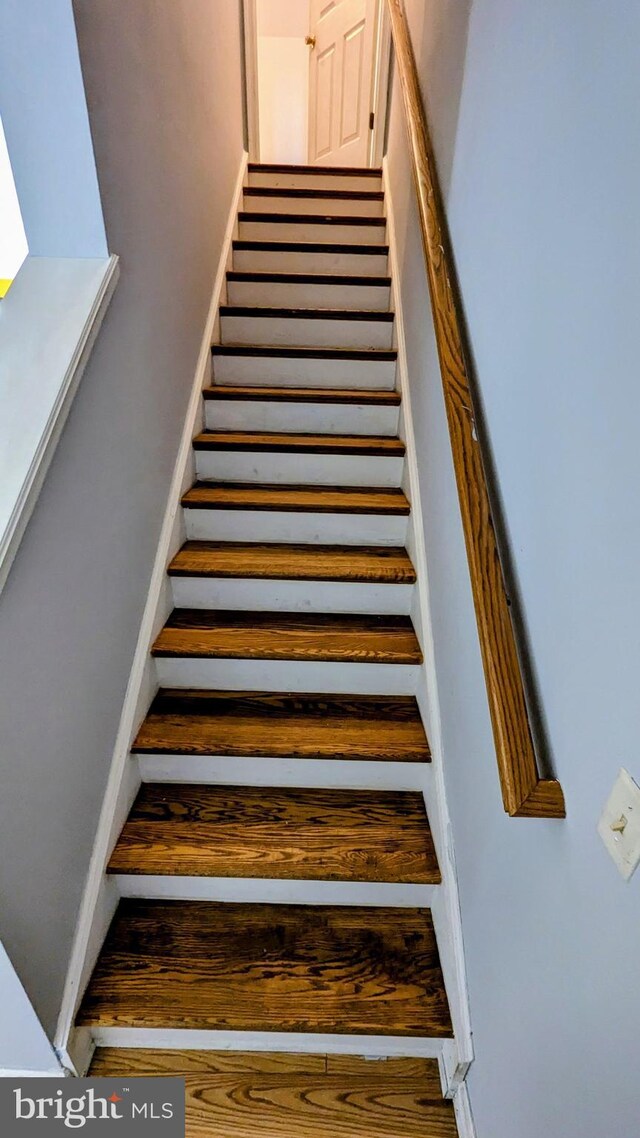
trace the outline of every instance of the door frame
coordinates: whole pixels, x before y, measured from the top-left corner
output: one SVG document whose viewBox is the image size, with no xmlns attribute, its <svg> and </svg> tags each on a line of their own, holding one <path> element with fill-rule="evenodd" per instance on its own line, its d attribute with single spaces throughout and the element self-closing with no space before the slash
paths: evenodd
<svg viewBox="0 0 640 1138">
<path fill-rule="evenodd" d="M 370 133 L 367 161 L 368 168 L 381 166 L 385 144 L 392 45 L 391 28 L 387 0 L 376 0 L 376 27 L 374 31 L 374 55 L 369 110 L 374 116 L 374 125 Z M 260 162 L 257 23 L 256 0 L 242 0 L 244 48 L 244 73 L 246 112 L 247 145 L 250 162 Z"/>
<path fill-rule="evenodd" d="M 242 0 L 242 15 L 244 58 L 244 78 L 247 148 L 250 162 L 260 162 L 259 94 L 258 87 L 258 45 L 256 0 Z"/>
</svg>

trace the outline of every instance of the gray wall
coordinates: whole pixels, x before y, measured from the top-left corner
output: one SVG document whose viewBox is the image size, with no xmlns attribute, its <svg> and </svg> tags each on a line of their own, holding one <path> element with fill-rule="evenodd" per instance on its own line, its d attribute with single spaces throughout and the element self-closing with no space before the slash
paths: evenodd
<svg viewBox="0 0 640 1138">
<path fill-rule="evenodd" d="M 425 518 L 448 787 L 457 851 L 476 1053 L 469 1084 L 479 1138 L 598 1138 L 615 1133 L 636 1134 L 640 1123 L 640 875 L 626 886 L 607 857 L 594 828 L 620 764 L 640 780 L 638 677 L 640 673 L 640 448 L 636 439 L 640 414 L 638 294 L 640 283 L 638 108 L 640 104 L 640 5 L 589 0 L 474 0 L 468 24 L 463 0 L 406 0 L 448 201 L 449 218 L 475 361 L 501 487 L 555 763 L 569 806 L 567 823 L 507 819 L 502 809 L 432 334 L 424 314 L 427 302 L 414 208 L 401 227 L 404 295 Z M 411 198 L 405 142 L 396 89 L 389 142 L 396 209 Z"/>
<path fill-rule="evenodd" d="M 107 247 L 74 24 L 72 0 L 2 0 L 0 7 L 0 109 L 30 252 L 36 257 L 106 257 Z"/>
<path fill-rule="evenodd" d="M 0 600 L 0 750 L 2 766 L 0 805 L 0 936 L 48 1032 L 54 1029 L 79 905 L 169 487 L 242 150 L 242 119 L 239 0 L 78 0 L 75 13 L 109 247 L 121 256 L 121 278 L 38 504 Z"/>
</svg>

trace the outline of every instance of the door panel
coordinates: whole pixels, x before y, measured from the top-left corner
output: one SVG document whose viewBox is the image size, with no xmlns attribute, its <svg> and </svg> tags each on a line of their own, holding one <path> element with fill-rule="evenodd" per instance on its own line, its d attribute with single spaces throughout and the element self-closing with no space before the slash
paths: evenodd
<svg viewBox="0 0 640 1138">
<path fill-rule="evenodd" d="M 376 0 L 311 0 L 311 33 L 316 39 L 310 62 L 309 163 L 342 166 L 367 166 L 369 139 L 369 114 L 371 106 Z"/>
</svg>

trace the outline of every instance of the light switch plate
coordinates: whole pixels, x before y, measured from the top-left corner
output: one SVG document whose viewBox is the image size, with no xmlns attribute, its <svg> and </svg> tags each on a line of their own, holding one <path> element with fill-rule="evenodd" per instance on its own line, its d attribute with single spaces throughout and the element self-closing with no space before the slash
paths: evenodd
<svg viewBox="0 0 640 1138">
<path fill-rule="evenodd" d="M 617 868 L 625 880 L 629 880 L 640 862 L 640 788 L 625 769 L 621 768 L 598 825 L 598 831 Z"/>
</svg>

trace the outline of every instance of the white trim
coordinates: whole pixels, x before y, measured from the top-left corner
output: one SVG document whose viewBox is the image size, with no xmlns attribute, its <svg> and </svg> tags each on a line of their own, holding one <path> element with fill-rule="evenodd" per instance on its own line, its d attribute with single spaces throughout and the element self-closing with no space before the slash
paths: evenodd
<svg viewBox="0 0 640 1138">
<path fill-rule="evenodd" d="M 476 1138 L 476 1131 L 471 1106 L 467 1084 L 462 1082 L 454 1097 L 453 1102 L 459 1138 Z"/>
<path fill-rule="evenodd" d="M 143 782 L 209 783 L 219 785 L 233 785 L 274 787 L 356 789 L 375 789 L 421 791 L 429 784 L 431 763 L 421 763 L 331 759 L 259 758 L 248 756 L 230 758 L 216 755 L 190 755 L 187 762 L 182 754 L 138 754 L 138 762 Z"/>
<path fill-rule="evenodd" d="M 211 345 L 229 263 L 239 203 L 246 175 L 247 156 L 244 152 L 236 182 L 209 310 L 204 330 L 183 432 L 171 482 L 158 548 L 124 702 L 107 785 L 77 925 L 55 1037 L 55 1044 L 59 1054 L 69 1054 L 75 1067 L 76 1036 L 85 1037 L 86 1031 L 72 1033 L 74 1016 L 118 902 L 117 890 L 113 882 L 105 878 L 105 870 L 111 851 L 140 784 L 138 766 L 130 757 L 131 744 L 158 685 L 149 648 L 171 609 L 170 590 L 166 573 L 167 565 L 184 539 L 184 524 L 180 502 L 182 492 L 193 482 L 192 439 L 200 425 L 203 413 L 201 391 L 210 380 Z M 86 1039 L 79 1051 L 86 1057 Z"/>
<path fill-rule="evenodd" d="M 15 1080 L 20 1080 L 26 1078 L 65 1078 L 69 1076 L 69 1072 L 63 1069 L 47 1070 L 16 1070 L 9 1068 L 0 1068 L 0 1078 L 9 1078 Z"/>
<path fill-rule="evenodd" d="M 371 108 L 374 114 L 374 127 L 371 133 L 369 153 L 369 166 L 374 168 L 382 166 L 388 109 L 388 96 L 392 47 L 391 24 L 386 0 L 378 0 L 377 26 L 374 61 L 374 82 Z"/>
<path fill-rule="evenodd" d="M 243 0 L 244 55 L 245 67 L 245 97 L 246 101 L 248 158 L 250 162 L 260 163 L 260 138 L 258 84 L 258 48 L 256 0 Z"/>
<path fill-rule="evenodd" d="M 97 1026 L 92 1029 L 98 1047 L 129 1047 L 192 1050 L 241 1051 L 257 1051 L 314 1054 L 318 1053 L 358 1055 L 365 1056 L 438 1058 L 442 1049 L 443 1040 L 434 1038 L 418 1038 L 372 1035 L 340 1035 L 327 1033 L 235 1031 L 222 1031 L 202 1029 L 156 1028 L 134 1028 Z"/>
<path fill-rule="evenodd" d="M 77 330 L 71 326 L 69 333 L 73 346 L 65 359 L 63 344 L 60 361 L 56 361 L 56 344 L 52 350 L 53 360 L 64 368 L 56 395 L 4 530 L 0 536 L 0 592 L 4 585 L 40 492 L 94 344 L 119 277 L 118 256 L 112 256 L 103 262 L 28 257 L 10 294 L 2 302 L 5 321 L 2 337 L 9 336 L 7 355 L 12 372 L 9 382 L 38 383 L 37 369 L 42 367 L 42 357 L 47 355 L 48 343 L 39 344 L 41 337 L 55 341 L 57 331 L 39 310 L 47 291 L 67 290 L 80 297 L 79 308 L 86 304 L 85 291 L 89 291 L 91 303 Z M 25 335 L 42 350 L 23 362 L 23 345 Z M 93 277 L 98 265 L 97 283 Z"/>
<path fill-rule="evenodd" d="M 385 193 L 394 309 L 396 313 L 396 329 L 398 356 L 397 376 L 402 395 L 401 435 L 406 445 L 405 468 L 407 494 L 412 504 L 408 550 L 418 574 L 414 612 L 414 625 L 422 647 L 425 662 L 418 681 L 416 695 L 424 717 L 432 753 L 431 791 L 426 803 L 443 880 L 434 900 L 433 917 L 454 1028 L 454 1042 L 444 1049 L 441 1068 L 445 1093 L 451 1098 L 474 1058 L 458 888 L 443 767 L 443 746 L 429 594 L 428 567 L 424 534 L 415 438 L 413 428 L 409 374 L 400 290 L 401 275 L 397 252 L 395 218 L 388 174 L 388 165 L 386 157 L 383 163 L 383 182 Z"/>
</svg>

